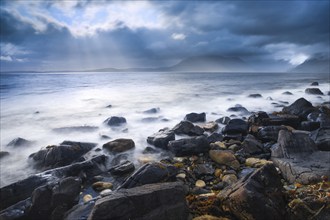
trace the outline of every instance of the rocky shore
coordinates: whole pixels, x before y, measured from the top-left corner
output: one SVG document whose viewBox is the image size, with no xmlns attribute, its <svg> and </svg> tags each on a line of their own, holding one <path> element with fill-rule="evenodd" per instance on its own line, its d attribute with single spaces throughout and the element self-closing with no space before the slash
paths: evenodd
<svg viewBox="0 0 330 220">
<path fill-rule="evenodd" d="M 299 98 L 294 102 L 285 104 L 281 112 L 250 112 L 242 106 L 236 106 L 228 109 L 228 115 L 213 121 L 208 121 L 206 113 L 188 113 L 186 117 L 171 128 L 159 128 L 146 137 L 147 146 L 143 152 L 145 157 L 138 158 L 139 164 L 129 160 L 128 154 L 136 149 L 134 140 L 125 138 L 105 141 L 102 146 L 96 143 L 65 141 L 57 145 L 50 145 L 30 155 L 27 159 L 36 170 L 36 174 L 27 178 L 1 188 L 0 219 L 8 220 L 17 219 L 66 219 L 70 220 L 125 219 L 175 219 L 214 220 L 237 219 L 241 220 L 286 219 L 290 220 L 299 219 L 330 219 L 330 101 L 314 106 L 304 98 Z M 108 126 L 117 128 L 128 123 L 123 116 L 112 116 L 103 122 Z M 7 145 L 17 147 L 33 145 L 33 141 L 18 137 Z M 307 88 L 305 93 L 313 95 L 325 95 L 317 88 Z M 0 159 L 12 156 L 8 152 L 0 151 Z M 151 115 L 161 109 L 153 108 L 144 112 Z M 250 98 L 260 99 L 261 94 L 251 94 Z M 243 111 L 249 117 L 239 117 Z"/>
</svg>

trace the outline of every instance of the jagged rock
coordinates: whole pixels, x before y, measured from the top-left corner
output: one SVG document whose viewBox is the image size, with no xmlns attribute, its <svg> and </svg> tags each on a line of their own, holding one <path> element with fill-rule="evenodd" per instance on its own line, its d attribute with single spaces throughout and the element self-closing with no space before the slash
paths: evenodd
<svg viewBox="0 0 330 220">
<path fill-rule="evenodd" d="M 226 116 L 224 117 L 222 117 L 216 120 L 217 123 L 225 124 L 229 124 L 228 123 L 230 120 L 230 118 Z"/>
<path fill-rule="evenodd" d="M 300 126 L 300 130 L 311 131 L 313 131 L 319 128 L 320 126 L 320 122 L 308 121 L 302 121 Z"/>
<path fill-rule="evenodd" d="M 261 127 L 257 135 L 259 139 L 265 142 L 270 141 L 277 141 L 279 132 L 281 130 L 289 130 L 284 126 L 264 126 L 266 127 Z"/>
<path fill-rule="evenodd" d="M 189 121 L 182 121 L 173 128 L 171 129 L 173 130 L 175 134 L 179 134 L 194 135 L 202 135 L 204 132 L 203 128 L 199 127 L 200 126 L 195 125 Z"/>
<path fill-rule="evenodd" d="M 330 128 L 321 128 L 314 131 L 310 134 L 310 136 L 315 143 L 318 149 L 324 151 L 330 151 Z"/>
<path fill-rule="evenodd" d="M 248 96 L 248 97 L 253 98 L 260 98 L 263 96 L 260 94 L 251 94 L 249 95 Z"/>
<path fill-rule="evenodd" d="M 113 153 L 118 153 L 127 151 L 133 149 L 135 146 L 135 144 L 133 140 L 131 139 L 120 138 L 109 142 L 103 145 L 103 148 Z"/>
<path fill-rule="evenodd" d="M 0 159 L 1 159 L 10 155 L 9 152 L 5 151 L 0 151 Z"/>
<path fill-rule="evenodd" d="M 260 220 L 267 219 L 272 220 L 285 219 L 286 213 L 286 204 L 282 188 L 281 178 L 272 164 L 267 164 L 241 179 L 233 185 L 228 187 L 219 193 L 218 196 L 224 210 L 228 211 L 238 219 L 255 220 Z"/>
<path fill-rule="evenodd" d="M 217 141 L 222 141 L 223 139 L 223 135 L 219 133 L 213 132 L 215 133 L 213 133 L 207 137 L 208 142 L 210 143 L 219 142 Z"/>
<path fill-rule="evenodd" d="M 285 95 L 293 95 L 291 92 L 287 91 L 286 91 L 281 94 Z"/>
<path fill-rule="evenodd" d="M 168 145 L 168 149 L 176 156 L 187 156 L 196 155 L 202 153 L 208 152 L 208 151 L 210 147 L 209 143 L 205 136 L 197 136 L 199 137 L 181 139 L 179 140 L 170 141 Z"/>
<path fill-rule="evenodd" d="M 133 163 L 127 160 L 123 162 L 122 162 L 119 164 L 109 169 L 111 170 L 109 170 L 112 174 L 117 175 L 123 175 L 134 171 L 135 169 L 135 167 Z"/>
<path fill-rule="evenodd" d="M 26 147 L 31 146 L 33 142 L 25 139 L 23 138 L 17 137 L 19 138 L 16 138 L 11 141 L 7 144 L 7 146 L 16 147 L 21 147 L 25 146 Z"/>
<path fill-rule="evenodd" d="M 242 144 L 242 147 L 237 153 L 246 157 L 249 156 L 251 156 L 259 154 L 264 153 L 263 144 L 258 141 L 254 136 L 249 134 L 249 136 L 248 134 Z"/>
<path fill-rule="evenodd" d="M 249 115 L 248 121 L 250 124 L 259 125 L 265 125 L 265 122 L 269 121 L 269 115 L 265 112 L 261 111 L 257 111 L 259 112 L 253 113 L 250 117 Z"/>
<path fill-rule="evenodd" d="M 104 123 L 105 123 L 110 126 L 120 126 L 127 123 L 126 119 L 123 117 L 115 116 L 113 116 L 109 118 L 104 121 Z"/>
<path fill-rule="evenodd" d="M 238 134 L 245 135 L 247 134 L 248 129 L 248 125 L 244 120 L 240 119 L 231 119 L 227 125 L 222 129 L 222 133 L 230 137 L 230 136 L 234 136 Z"/>
<path fill-rule="evenodd" d="M 153 163 L 148 163 L 144 165 L 141 167 L 128 178 L 119 188 L 119 189 L 124 188 L 132 188 L 137 186 L 141 186 L 147 184 L 156 183 L 174 180 L 177 179 L 174 177 L 178 174 L 178 169 L 174 166 L 166 164 L 155 162 Z"/>
<path fill-rule="evenodd" d="M 164 149 L 168 149 L 167 148 L 169 141 L 175 140 L 175 133 L 171 130 L 167 129 L 169 128 L 165 128 L 158 131 L 158 132 L 148 137 L 147 140 L 148 143 L 153 145 L 156 147 Z"/>
<path fill-rule="evenodd" d="M 93 143 L 81 142 L 68 141 L 64 141 L 59 146 L 55 145 L 47 146 L 46 148 L 39 151 L 35 153 L 30 156 L 32 159 L 36 168 L 41 170 L 45 170 L 68 165 L 77 160 L 86 153 L 96 146 L 97 144 Z"/>
<path fill-rule="evenodd" d="M 236 170 L 240 167 L 240 165 L 232 151 L 228 150 L 210 150 L 209 153 L 210 158 L 217 163 L 221 165 L 225 165 L 230 167 Z"/>
<path fill-rule="evenodd" d="M 175 182 L 173 183 L 168 183 L 150 184 L 130 189 L 123 189 L 112 193 L 111 195 L 98 200 L 97 201 L 88 219 L 90 220 L 113 219 L 124 220 L 129 219 L 152 220 L 169 220 L 167 219 L 176 220 L 187 219 L 189 212 L 186 204 L 184 187 L 181 183 Z"/>
<path fill-rule="evenodd" d="M 143 111 L 143 113 L 148 114 L 154 114 L 159 112 L 160 110 L 160 108 L 156 107 L 158 108 L 153 108 Z"/>
<path fill-rule="evenodd" d="M 196 113 L 192 112 L 194 113 L 190 113 L 185 116 L 184 120 L 186 120 L 192 122 L 205 122 L 206 120 L 206 115 L 203 111 L 203 113 Z"/>
<path fill-rule="evenodd" d="M 303 98 L 301 98 L 297 100 L 289 106 L 283 108 L 282 111 L 285 113 L 296 115 L 303 119 L 306 119 L 308 114 L 316 110 L 316 108 L 309 102 L 305 99 Z"/>
<path fill-rule="evenodd" d="M 214 171 L 214 169 L 211 165 L 207 164 L 198 164 L 194 167 L 193 171 L 196 176 L 197 177 L 201 177 L 207 175 L 213 175 Z"/>
<path fill-rule="evenodd" d="M 324 93 L 318 88 L 306 88 L 305 91 L 306 94 L 319 95 L 324 95 Z"/>
</svg>

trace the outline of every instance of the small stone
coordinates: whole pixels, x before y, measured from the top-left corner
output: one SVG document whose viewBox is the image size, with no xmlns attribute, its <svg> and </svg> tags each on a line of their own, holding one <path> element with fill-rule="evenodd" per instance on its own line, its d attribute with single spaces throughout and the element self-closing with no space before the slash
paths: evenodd
<svg viewBox="0 0 330 220">
<path fill-rule="evenodd" d="M 202 180 L 197 180 L 195 184 L 196 187 L 202 188 L 206 186 L 205 182 Z"/>
<path fill-rule="evenodd" d="M 105 189 L 100 192 L 100 196 L 103 197 L 110 195 L 112 192 L 112 190 L 110 189 Z"/>
<path fill-rule="evenodd" d="M 144 155 L 140 157 L 139 156 L 138 161 L 139 163 L 144 164 L 151 162 L 155 162 L 156 161 L 155 158 L 148 155 Z"/>
<path fill-rule="evenodd" d="M 90 194 L 86 194 L 83 198 L 83 200 L 85 203 L 93 199 L 93 198 Z"/>
<path fill-rule="evenodd" d="M 221 165 L 225 165 L 229 166 L 234 169 L 237 170 L 240 166 L 240 165 L 232 151 L 226 150 L 210 150 L 209 153 L 210 158 L 217 163 Z"/>
<path fill-rule="evenodd" d="M 179 173 L 179 174 L 175 176 L 179 179 L 185 179 L 186 178 L 186 174 L 184 173 Z"/>
<path fill-rule="evenodd" d="M 204 130 L 213 132 L 214 131 L 217 129 L 218 129 L 218 125 L 217 123 L 212 121 L 213 122 L 209 122 L 203 125 L 202 127 Z"/>
<path fill-rule="evenodd" d="M 223 176 L 222 180 L 225 184 L 230 185 L 235 184 L 233 183 L 237 182 L 238 179 L 237 179 L 236 175 L 232 174 L 227 174 L 229 175 L 224 175 L 224 178 Z"/>
<path fill-rule="evenodd" d="M 261 167 L 266 164 L 271 163 L 273 162 L 264 159 L 252 158 L 247 158 L 245 162 L 245 165 L 250 167 L 257 168 Z"/>
<path fill-rule="evenodd" d="M 111 189 L 113 186 L 113 184 L 109 182 L 102 182 L 101 181 L 93 183 L 92 188 L 96 191 L 101 191 L 105 189 Z"/>
<path fill-rule="evenodd" d="M 221 149 L 227 149 L 225 144 L 222 142 L 214 142 L 216 143 L 212 143 L 211 146 L 212 147 L 217 147 Z"/>
<path fill-rule="evenodd" d="M 227 148 L 230 150 L 234 151 L 235 152 L 241 149 L 241 147 L 239 145 L 235 144 L 231 145 Z"/>
<path fill-rule="evenodd" d="M 221 176 L 222 172 L 222 170 L 217 168 L 214 173 L 214 176 L 219 177 Z"/>
</svg>

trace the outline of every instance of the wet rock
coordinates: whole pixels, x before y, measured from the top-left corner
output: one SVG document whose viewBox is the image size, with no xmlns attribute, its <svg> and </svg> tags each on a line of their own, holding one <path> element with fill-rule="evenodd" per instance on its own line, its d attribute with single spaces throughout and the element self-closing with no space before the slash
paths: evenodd
<svg viewBox="0 0 330 220">
<path fill-rule="evenodd" d="M 318 88 L 306 88 L 305 91 L 306 94 L 319 95 L 324 95 L 324 93 Z"/>
<path fill-rule="evenodd" d="M 250 114 L 250 113 L 245 107 L 239 106 L 234 106 L 236 107 L 231 107 L 226 110 L 229 112 L 235 112 L 243 114 Z"/>
<path fill-rule="evenodd" d="M 270 141 L 277 141 L 279 132 L 281 130 L 286 130 L 288 129 L 284 126 L 264 126 L 266 127 L 261 127 L 257 135 L 259 139 L 265 142 Z"/>
<path fill-rule="evenodd" d="M 197 178 L 198 176 L 199 178 L 207 175 L 213 175 L 214 171 L 214 169 L 211 165 L 205 164 L 197 164 L 194 168 L 194 170 L 193 171 Z"/>
<path fill-rule="evenodd" d="M 291 92 L 287 91 L 286 91 L 281 94 L 285 95 L 293 95 Z"/>
<path fill-rule="evenodd" d="M 135 144 L 133 140 L 131 139 L 127 139 L 121 138 L 109 142 L 103 145 L 103 149 L 105 149 L 113 153 L 118 153 L 127 151 L 133 149 L 135 146 Z"/>
<path fill-rule="evenodd" d="M 135 167 L 133 163 L 127 160 L 123 162 L 122 162 L 119 164 L 113 167 L 109 170 L 112 174 L 117 175 L 123 175 L 134 171 L 135 169 Z"/>
<path fill-rule="evenodd" d="M 113 184 L 109 182 L 105 182 L 99 181 L 100 182 L 96 182 L 92 184 L 92 188 L 96 191 L 101 191 L 107 189 L 111 189 L 113 188 Z"/>
<path fill-rule="evenodd" d="M 125 220 L 126 219 L 155 220 L 164 220 L 171 219 L 176 220 L 187 219 L 189 212 L 186 204 L 184 188 L 182 184 L 175 182 L 173 183 L 168 183 L 150 184 L 130 189 L 125 189 L 115 192 L 111 195 L 98 200 L 97 201 L 88 219 L 92 220 L 111 219 Z"/>
<path fill-rule="evenodd" d="M 253 98 L 260 98 L 263 96 L 260 94 L 251 94 L 249 95 L 248 96 L 248 97 Z"/>
<path fill-rule="evenodd" d="M 297 128 L 300 126 L 300 122 L 301 120 L 298 116 L 291 114 L 286 114 L 281 113 L 274 115 L 275 114 L 270 114 L 269 116 L 270 118 L 263 124 L 266 125 L 275 125 L 273 126 L 287 125 L 292 127 Z"/>
<path fill-rule="evenodd" d="M 240 119 L 231 119 L 227 125 L 222 129 L 222 133 L 230 137 L 230 136 L 234 136 L 238 134 L 245 135 L 247 134 L 248 129 L 248 125 L 244 120 Z"/>
<path fill-rule="evenodd" d="M 268 120 L 269 122 L 269 115 L 265 112 L 261 111 L 257 111 L 259 112 L 253 113 L 250 117 L 249 115 L 248 121 L 250 124 L 259 125 L 265 125 L 265 122 L 266 124 Z"/>
<path fill-rule="evenodd" d="M 240 167 L 240 165 L 232 151 L 228 150 L 210 150 L 209 153 L 210 158 L 215 162 L 221 165 L 225 165 L 230 167 L 236 170 Z"/>
<path fill-rule="evenodd" d="M 218 194 L 218 196 L 224 210 L 228 211 L 238 219 L 251 219 L 259 220 L 268 219 L 270 220 L 285 219 L 286 215 L 286 204 L 282 190 L 281 178 L 278 174 L 274 166 L 269 163 L 261 168 L 241 179 L 237 183 L 225 189 Z"/>
<path fill-rule="evenodd" d="M 89 203 L 79 204 L 78 204 L 73 207 L 68 211 L 65 213 L 64 220 L 87 220 L 94 206 L 94 203 L 92 202 L 87 202 Z"/>
<path fill-rule="evenodd" d="M 320 84 L 317 82 L 313 82 L 309 85 L 314 86 L 318 86 Z"/>
<path fill-rule="evenodd" d="M 143 152 L 141 153 L 146 154 L 155 154 L 160 152 L 160 151 L 152 147 L 148 146 L 143 150 Z"/>
<path fill-rule="evenodd" d="M 10 155 L 9 152 L 5 151 L 0 151 L 0 159 L 1 159 Z"/>
<path fill-rule="evenodd" d="M 104 123 L 108 125 L 109 126 L 120 126 L 127 123 L 126 119 L 123 117 L 115 116 L 113 116 L 109 118 L 104 121 Z"/>
<path fill-rule="evenodd" d="M 184 119 L 191 122 L 205 122 L 206 120 L 206 115 L 203 111 L 203 113 L 196 113 L 192 112 L 194 113 L 190 113 L 186 115 Z"/>
<path fill-rule="evenodd" d="M 250 135 L 247 135 L 244 141 L 243 141 L 241 149 L 237 152 L 241 155 L 246 156 L 250 156 L 259 154 L 264 153 L 263 144 L 258 141 L 254 136 L 249 134 Z"/>
<path fill-rule="evenodd" d="M 321 128 L 314 131 L 310 134 L 311 139 L 315 142 L 315 143 L 318 149 L 322 151 L 330 151 L 330 128 Z"/>
<path fill-rule="evenodd" d="M 188 121 L 181 121 L 180 123 L 175 126 L 172 130 L 173 130 L 175 134 L 179 134 L 194 135 L 202 135 L 204 132 L 203 128 L 199 127 L 200 126 L 195 125 Z"/>
<path fill-rule="evenodd" d="M 300 130 L 311 131 L 313 131 L 319 128 L 320 126 L 320 122 L 306 121 L 302 121 L 300 126 Z"/>
<path fill-rule="evenodd" d="M 82 157 L 86 153 L 96 146 L 97 144 L 93 143 L 81 142 L 65 141 L 58 145 L 47 146 L 46 148 L 39 151 L 31 155 L 34 165 L 37 169 L 44 170 L 50 169 L 54 168 L 68 165 Z"/>
<path fill-rule="evenodd" d="M 161 119 L 161 117 L 144 117 L 146 118 L 142 118 L 141 121 L 147 123 L 153 122 L 157 121 Z"/>
<path fill-rule="evenodd" d="M 143 111 L 143 113 L 148 114 L 154 114 L 159 112 L 160 110 L 160 108 L 156 107 L 158 108 L 153 108 Z"/>
<path fill-rule="evenodd" d="M 223 139 L 223 135 L 219 133 L 213 132 L 215 133 L 213 133 L 207 137 L 208 142 L 210 143 L 219 142 L 217 141 L 222 141 Z"/>
<path fill-rule="evenodd" d="M 183 139 L 170 141 L 168 145 L 168 149 L 176 156 L 186 156 L 197 155 L 201 153 L 207 153 L 210 147 L 208 140 L 205 136 L 199 136 L 197 137 L 191 138 L 187 138 Z"/>
<path fill-rule="evenodd" d="M 165 128 L 158 131 L 158 132 L 148 137 L 147 140 L 148 143 L 153 145 L 156 147 L 164 149 L 168 149 L 167 148 L 169 141 L 175 140 L 175 133 L 167 128 Z"/>
<path fill-rule="evenodd" d="M 282 111 L 285 113 L 296 115 L 298 116 L 302 119 L 306 119 L 308 114 L 316 110 L 316 108 L 309 102 L 305 99 L 303 98 L 301 98 L 297 100 L 289 106 L 283 108 Z"/>
<path fill-rule="evenodd" d="M 111 189 L 105 189 L 100 192 L 100 196 L 103 197 L 111 195 L 112 191 Z"/>
<path fill-rule="evenodd" d="M 66 127 L 54 128 L 53 131 L 58 133 L 62 133 L 79 132 L 92 132 L 98 130 L 98 127 L 96 126 L 92 126 L 84 125 L 82 126 L 72 126 Z"/>
<path fill-rule="evenodd" d="M 154 162 L 152 163 L 148 163 L 146 164 L 141 167 L 128 178 L 119 188 L 119 189 L 124 188 L 131 188 L 144 185 L 147 184 L 156 183 L 174 180 L 177 179 L 174 177 L 178 174 L 178 169 L 174 166 L 166 164 Z"/>
<path fill-rule="evenodd" d="M 7 146 L 16 147 L 21 147 L 25 146 L 26 147 L 31 146 L 33 142 L 25 139 L 23 138 L 17 137 L 19 138 L 16 138 L 11 141 L 7 144 Z"/>
<path fill-rule="evenodd" d="M 209 122 L 203 125 L 202 128 L 206 131 L 215 132 L 213 131 L 217 130 L 219 126 L 218 125 L 216 122 L 210 121 L 212 122 Z"/>
<path fill-rule="evenodd" d="M 230 120 L 230 118 L 226 116 L 224 117 L 222 117 L 216 120 L 217 123 L 225 124 L 229 124 L 228 123 Z"/>
</svg>

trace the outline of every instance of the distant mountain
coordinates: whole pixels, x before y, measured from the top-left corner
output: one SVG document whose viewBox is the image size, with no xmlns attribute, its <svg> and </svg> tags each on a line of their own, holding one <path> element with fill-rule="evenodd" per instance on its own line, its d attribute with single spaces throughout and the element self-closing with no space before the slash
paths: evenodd
<svg viewBox="0 0 330 220">
<path fill-rule="evenodd" d="M 253 69 L 239 58 L 235 57 L 231 57 L 217 56 L 210 55 L 208 56 L 201 56 L 191 57 L 183 60 L 174 66 L 158 68 L 132 68 L 124 69 L 108 68 L 91 70 L 87 72 L 160 72 L 179 71 L 196 72 L 196 71 L 219 72 L 230 72 L 249 71 Z"/>
<path fill-rule="evenodd" d="M 301 64 L 292 69 L 290 72 L 299 72 L 304 73 L 302 72 L 311 73 L 329 73 L 330 71 L 330 60 L 328 59 L 323 59 L 313 58 L 307 60 Z"/>
</svg>

